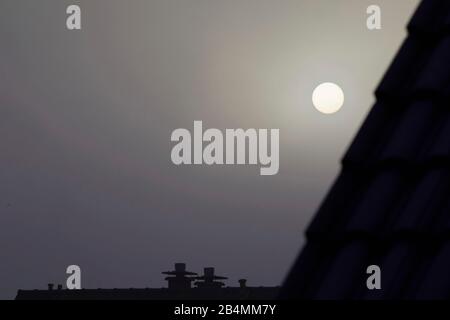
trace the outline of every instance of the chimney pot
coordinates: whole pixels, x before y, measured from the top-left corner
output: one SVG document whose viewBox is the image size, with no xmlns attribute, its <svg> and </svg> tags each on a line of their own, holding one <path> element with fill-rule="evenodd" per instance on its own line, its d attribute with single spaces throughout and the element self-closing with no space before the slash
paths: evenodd
<svg viewBox="0 0 450 320">
<path fill-rule="evenodd" d="M 209 268 L 204 268 L 204 276 L 207 278 L 213 278 L 215 274 L 215 268 L 211 267 L 207 267 Z"/>
<path fill-rule="evenodd" d="M 178 272 L 185 272 L 186 270 L 186 264 L 184 263 L 175 263 L 175 271 Z"/>
<path fill-rule="evenodd" d="M 247 280 L 245 279 L 241 279 L 239 280 L 240 288 L 246 288 L 246 284 Z"/>
<path fill-rule="evenodd" d="M 53 290 L 54 286 L 54 284 L 50 283 L 48 285 L 48 289 L 49 291 Z"/>
</svg>

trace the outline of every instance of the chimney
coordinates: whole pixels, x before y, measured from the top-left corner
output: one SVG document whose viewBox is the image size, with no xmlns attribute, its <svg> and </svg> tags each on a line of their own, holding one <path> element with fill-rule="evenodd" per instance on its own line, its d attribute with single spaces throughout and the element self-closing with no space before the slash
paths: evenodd
<svg viewBox="0 0 450 320">
<path fill-rule="evenodd" d="M 184 273 L 186 270 L 186 264 L 184 263 L 175 263 L 175 271 L 180 273 Z"/>
<path fill-rule="evenodd" d="M 204 274 L 205 278 L 212 279 L 214 278 L 215 274 L 215 268 L 209 267 L 208 268 L 204 268 Z"/>
<path fill-rule="evenodd" d="M 57 289 L 58 290 L 62 290 L 63 287 L 62 284 L 58 284 Z"/>
<path fill-rule="evenodd" d="M 246 288 L 246 284 L 247 280 L 245 279 L 241 279 L 239 280 L 240 288 L 242 289 Z"/>
<path fill-rule="evenodd" d="M 54 284 L 50 283 L 48 285 L 48 289 L 49 291 L 53 290 L 54 286 Z"/>
</svg>

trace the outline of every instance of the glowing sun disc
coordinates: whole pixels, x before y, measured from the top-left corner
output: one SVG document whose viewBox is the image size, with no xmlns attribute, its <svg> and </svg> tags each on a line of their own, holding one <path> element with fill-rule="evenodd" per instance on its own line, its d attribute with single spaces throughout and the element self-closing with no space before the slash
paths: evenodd
<svg viewBox="0 0 450 320">
<path fill-rule="evenodd" d="M 344 93 L 342 89 L 337 85 L 333 83 L 327 82 L 328 83 L 323 83 L 316 87 L 314 91 L 312 96 L 312 100 L 313 104 L 317 110 L 324 114 L 333 114 L 339 111 L 342 107 L 344 103 Z"/>
</svg>

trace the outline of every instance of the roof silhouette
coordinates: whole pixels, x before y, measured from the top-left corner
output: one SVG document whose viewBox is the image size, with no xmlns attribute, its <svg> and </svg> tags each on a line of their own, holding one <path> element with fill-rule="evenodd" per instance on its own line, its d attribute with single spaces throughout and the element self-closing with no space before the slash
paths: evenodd
<svg viewBox="0 0 450 320">
<path fill-rule="evenodd" d="M 450 0 L 423 0 L 408 26 L 408 36 L 376 91 L 377 102 L 342 160 L 342 170 L 308 229 L 306 233 L 307 242 L 286 280 L 282 294 L 282 298 L 325 299 L 441 299 L 450 298 L 450 66 Z M 366 286 L 367 275 L 366 270 L 369 265 L 377 265 L 381 268 L 382 290 L 368 290 Z"/>
<path fill-rule="evenodd" d="M 49 283 L 47 290 L 18 290 L 16 300 L 274 300 L 279 294 L 280 287 L 251 287 L 246 285 L 246 279 L 239 279 L 239 287 L 224 287 L 225 284 L 215 280 L 226 280 L 226 277 L 218 276 L 214 275 L 214 268 L 204 268 L 204 276 L 192 277 L 198 273 L 186 271 L 186 265 L 183 263 L 176 263 L 174 271 L 161 272 L 172 276 L 164 278 L 168 281 L 168 288 L 162 288 L 96 289 L 87 289 L 71 290 L 63 289 L 63 285 L 58 285 L 56 290 L 54 284 Z M 192 287 L 192 281 L 197 281 L 195 287 Z"/>
</svg>

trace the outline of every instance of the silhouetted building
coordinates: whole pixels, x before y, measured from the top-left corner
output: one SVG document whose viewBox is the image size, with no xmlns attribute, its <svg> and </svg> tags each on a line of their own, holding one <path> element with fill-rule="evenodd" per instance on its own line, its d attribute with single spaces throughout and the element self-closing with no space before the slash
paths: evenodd
<svg viewBox="0 0 450 320">
<path fill-rule="evenodd" d="M 163 272 L 163 274 L 170 276 L 165 278 L 168 282 L 168 288 L 120 289 L 96 289 L 64 290 L 60 284 L 55 291 L 53 283 L 48 285 L 48 290 L 19 290 L 15 300 L 271 300 L 276 298 L 279 293 L 279 287 L 247 287 L 245 279 L 239 280 L 239 287 L 225 287 L 225 284 L 216 280 L 226 280 L 226 277 L 216 276 L 214 273 L 214 268 L 205 268 L 203 276 L 195 277 L 197 273 L 186 271 L 186 265 L 182 263 L 176 263 L 174 271 Z M 196 281 L 196 287 L 191 287 L 192 281 Z"/>
<path fill-rule="evenodd" d="M 222 282 L 216 280 L 225 280 L 229 278 L 215 275 L 215 269 L 213 268 L 204 268 L 204 275 L 199 277 L 196 277 L 196 280 L 200 280 L 195 283 L 195 285 L 199 288 L 220 288 L 224 286 L 226 285 Z"/>
<path fill-rule="evenodd" d="M 282 298 L 334 299 L 450 299 L 450 73 L 450 0 L 424 0 L 419 7 L 408 26 L 409 35 L 376 91 L 377 101 L 343 160 L 341 172 L 306 233 L 307 243 L 292 269 L 283 289 Z M 369 265 L 381 266 L 382 290 L 368 290 L 366 286 L 366 270 Z"/>
<path fill-rule="evenodd" d="M 175 271 L 172 271 L 162 272 L 162 274 L 169 275 L 171 276 L 164 279 L 168 281 L 168 288 L 171 289 L 190 289 L 191 287 L 191 282 L 195 280 L 195 278 L 189 276 L 193 276 L 198 274 L 197 273 L 191 272 L 186 271 L 186 265 L 183 263 L 176 263 L 175 266 Z"/>
</svg>

